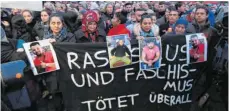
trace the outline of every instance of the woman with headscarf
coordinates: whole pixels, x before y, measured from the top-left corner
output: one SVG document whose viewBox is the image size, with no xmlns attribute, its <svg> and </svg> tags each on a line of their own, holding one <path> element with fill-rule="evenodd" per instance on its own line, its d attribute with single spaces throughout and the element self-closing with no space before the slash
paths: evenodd
<svg viewBox="0 0 229 111">
<path fill-rule="evenodd" d="M 41 14 L 40 18 L 41 16 L 41 21 L 37 22 L 34 27 L 34 32 L 36 36 L 36 40 L 42 40 L 44 35 L 44 32 L 47 32 L 49 27 L 48 23 L 49 17 L 51 14 L 51 10 L 47 9 L 43 9 L 45 10 L 42 10 L 40 16 Z"/>
<path fill-rule="evenodd" d="M 76 37 L 78 42 L 105 42 L 106 33 L 105 32 L 103 29 L 98 28 L 98 19 L 97 14 L 93 11 L 89 10 L 91 11 L 87 11 L 84 15 L 82 21 L 82 28 L 78 30 L 74 33 Z"/>
<path fill-rule="evenodd" d="M 49 39 L 51 43 L 52 42 L 74 42 L 74 43 L 76 42 L 76 38 L 75 38 L 74 34 L 71 34 L 73 33 L 67 31 L 67 28 L 64 22 L 64 20 L 62 16 L 60 14 L 56 13 L 50 16 L 48 24 L 49 24 L 49 28 L 46 34 L 46 32 L 43 34 L 45 34 L 43 39 Z"/>
</svg>

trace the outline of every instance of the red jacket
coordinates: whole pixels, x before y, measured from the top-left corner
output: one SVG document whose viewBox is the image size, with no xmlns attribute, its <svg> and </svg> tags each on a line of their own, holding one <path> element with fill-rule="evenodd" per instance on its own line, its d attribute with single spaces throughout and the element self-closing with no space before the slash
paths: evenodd
<svg viewBox="0 0 229 111">
<path fill-rule="evenodd" d="M 130 38 L 130 31 L 126 28 L 125 24 L 121 24 L 117 26 L 110 29 L 107 36 L 117 35 L 122 34 L 128 34 Z"/>
</svg>

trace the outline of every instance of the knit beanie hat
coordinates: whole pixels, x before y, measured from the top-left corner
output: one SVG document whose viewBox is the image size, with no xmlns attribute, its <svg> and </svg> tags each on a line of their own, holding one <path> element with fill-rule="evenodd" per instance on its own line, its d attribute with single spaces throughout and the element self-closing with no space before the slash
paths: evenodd
<svg viewBox="0 0 229 111">
<path fill-rule="evenodd" d="M 186 29 L 188 25 L 188 21 L 183 18 L 181 18 L 177 20 L 175 24 L 175 27 L 180 24 L 184 25 Z"/>
</svg>

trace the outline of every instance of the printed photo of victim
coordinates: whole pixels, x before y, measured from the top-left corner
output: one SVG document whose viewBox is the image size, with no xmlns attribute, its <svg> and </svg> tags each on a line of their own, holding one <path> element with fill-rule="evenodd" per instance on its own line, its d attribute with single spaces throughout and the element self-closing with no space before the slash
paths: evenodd
<svg viewBox="0 0 229 111">
<path fill-rule="evenodd" d="M 186 35 L 186 39 L 187 51 L 187 64 L 196 63 L 203 62 L 207 60 L 207 41 L 205 35 L 202 33 L 196 33 L 198 34 L 194 34 Z"/>
<path fill-rule="evenodd" d="M 109 59 L 110 64 L 110 68 L 122 67 L 123 66 L 130 65 L 132 63 L 131 52 L 131 46 L 128 35 L 122 34 L 121 35 L 107 36 L 107 44 Z"/>
<path fill-rule="evenodd" d="M 159 38 L 154 37 L 150 37 L 148 38 L 144 38 L 144 40 L 140 40 L 139 43 L 139 48 L 140 48 L 139 52 L 140 56 L 139 55 L 140 59 L 139 57 L 140 63 L 140 68 L 141 70 L 156 69 L 160 67 L 161 61 L 161 39 Z"/>
<path fill-rule="evenodd" d="M 59 67 L 59 66 L 55 52 L 52 46 L 49 42 L 48 40 L 44 40 L 40 41 L 37 41 L 23 44 L 24 48 L 30 63 L 31 67 L 33 71 L 34 75 L 37 75 L 61 69 Z"/>
</svg>

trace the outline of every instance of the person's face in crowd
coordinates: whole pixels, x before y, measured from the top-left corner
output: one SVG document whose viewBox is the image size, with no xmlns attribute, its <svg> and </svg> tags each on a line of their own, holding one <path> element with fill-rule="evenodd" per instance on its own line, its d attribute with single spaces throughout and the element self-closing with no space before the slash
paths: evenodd
<svg viewBox="0 0 229 111">
<path fill-rule="evenodd" d="M 198 23 L 202 23 L 206 21 L 208 17 L 208 16 L 205 10 L 203 9 L 198 9 L 195 13 L 195 18 L 197 22 Z"/>
<path fill-rule="evenodd" d="M 106 11 L 108 14 L 112 14 L 113 10 L 113 6 L 110 4 L 109 4 L 106 9 Z"/>
<path fill-rule="evenodd" d="M 33 53 L 38 56 L 41 56 L 43 52 L 41 46 L 37 44 L 31 47 Z"/>
<path fill-rule="evenodd" d="M 152 49 L 154 46 L 155 45 L 154 42 L 149 42 L 151 43 L 147 43 L 148 48 Z"/>
<path fill-rule="evenodd" d="M 129 5 L 125 6 L 126 13 L 127 12 L 131 12 L 132 10 L 132 6 L 130 5 Z"/>
<path fill-rule="evenodd" d="M 170 24 L 173 24 L 178 20 L 179 16 L 178 12 L 176 11 L 170 11 L 169 16 L 169 20 Z"/>
<path fill-rule="evenodd" d="M 176 35 L 177 34 L 184 34 L 185 32 L 185 26 L 182 24 L 178 24 L 175 28 Z"/>
<path fill-rule="evenodd" d="M 145 3 L 143 3 L 142 6 L 142 8 L 147 9 L 145 10 L 149 9 L 148 5 Z"/>
<path fill-rule="evenodd" d="M 51 18 L 50 23 L 51 24 L 49 24 L 51 29 L 54 34 L 58 34 L 62 29 L 63 28 L 63 24 L 60 18 L 59 17 L 55 17 L 55 16 Z"/>
<path fill-rule="evenodd" d="M 192 44 L 194 47 L 198 46 L 200 42 L 199 41 L 197 37 L 195 37 L 191 39 Z"/>
<path fill-rule="evenodd" d="M 24 14 L 22 14 L 27 24 L 32 22 L 33 17 L 32 16 L 30 13 L 31 12 L 26 11 L 24 12 L 22 13 Z"/>
<path fill-rule="evenodd" d="M 136 4 L 135 7 L 135 9 L 140 9 L 141 8 L 139 4 Z"/>
<path fill-rule="evenodd" d="M 186 10 L 186 8 L 184 4 L 182 4 L 182 6 L 177 9 L 181 12 L 185 12 Z"/>
<path fill-rule="evenodd" d="M 122 46 L 123 46 L 124 43 L 123 40 L 119 40 L 119 45 Z"/>
<path fill-rule="evenodd" d="M 156 24 L 156 20 L 157 22 L 156 16 L 152 16 L 152 24 Z"/>
<path fill-rule="evenodd" d="M 20 12 L 20 10 L 16 8 L 13 8 L 11 11 L 12 14 L 15 15 L 19 14 Z"/>
<path fill-rule="evenodd" d="M 134 22 L 136 22 L 136 18 L 135 14 L 132 14 L 131 16 L 131 20 Z"/>
<path fill-rule="evenodd" d="M 116 15 L 114 15 L 114 16 L 111 21 L 112 21 L 112 25 L 115 26 L 119 25 L 120 24 L 120 20 L 118 19 Z"/>
<path fill-rule="evenodd" d="M 142 30 L 144 30 L 145 32 L 149 32 L 152 26 L 152 19 L 150 18 L 146 18 L 144 19 L 143 20 L 141 24 L 140 23 Z"/>
<path fill-rule="evenodd" d="M 167 9 L 166 8 L 165 15 L 165 16 L 168 21 L 169 17 L 169 12 L 171 12 Z"/>
<path fill-rule="evenodd" d="M 41 13 L 41 18 L 42 22 L 47 22 L 49 20 L 49 16 L 47 12 L 43 11 Z"/>
<path fill-rule="evenodd" d="M 156 2 L 154 5 L 154 8 L 157 10 L 159 10 L 159 3 Z"/>
<path fill-rule="evenodd" d="M 56 7 L 56 11 L 62 11 L 62 8 L 60 7 Z"/>
<path fill-rule="evenodd" d="M 135 13 L 136 21 L 139 22 L 140 22 L 141 18 L 141 15 L 145 12 L 143 11 L 136 11 Z"/>
<path fill-rule="evenodd" d="M 163 4 L 164 5 L 159 5 L 159 9 L 158 7 L 159 12 L 164 12 L 165 10 L 165 5 Z"/>
<path fill-rule="evenodd" d="M 79 12 L 80 11 L 85 9 L 81 6 L 77 7 L 79 8 Z"/>
<path fill-rule="evenodd" d="M 89 32 L 95 32 L 97 27 L 97 23 L 95 22 L 90 22 L 87 24 L 87 28 Z"/>
<path fill-rule="evenodd" d="M 64 12 L 65 12 L 66 8 L 67 8 L 66 5 L 62 4 L 62 8 L 61 11 Z"/>
</svg>

